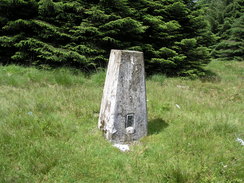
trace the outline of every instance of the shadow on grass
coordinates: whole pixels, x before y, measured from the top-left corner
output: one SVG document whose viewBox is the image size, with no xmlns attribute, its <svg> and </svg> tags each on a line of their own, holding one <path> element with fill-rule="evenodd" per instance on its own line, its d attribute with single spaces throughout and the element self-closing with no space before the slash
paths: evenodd
<svg viewBox="0 0 244 183">
<path fill-rule="evenodd" d="M 221 77 L 215 73 L 209 70 L 204 70 L 205 75 L 201 77 L 200 78 L 201 81 L 204 82 L 208 82 L 217 83 L 221 81 Z"/>
<path fill-rule="evenodd" d="M 163 120 L 159 118 L 151 120 L 150 120 L 148 124 L 148 135 L 158 134 L 159 133 L 167 127 L 169 126 L 168 123 L 167 123 Z"/>
</svg>

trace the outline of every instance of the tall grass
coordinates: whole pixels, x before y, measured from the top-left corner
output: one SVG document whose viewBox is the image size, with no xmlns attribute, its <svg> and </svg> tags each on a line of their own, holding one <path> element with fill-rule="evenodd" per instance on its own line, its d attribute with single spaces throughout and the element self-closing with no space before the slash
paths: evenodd
<svg viewBox="0 0 244 183">
<path fill-rule="evenodd" d="M 123 153 L 113 147 L 102 136 L 101 132 L 96 128 L 103 87 L 105 72 L 101 72 L 87 76 L 76 70 L 62 69 L 50 71 L 38 70 L 34 68 L 27 68 L 16 66 L 0 66 L 0 182 L 51 182 L 175 182 L 189 183 L 204 182 L 232 182 L 240 183 L 244 181 L 244 148 L 236 141 L 237 137 L 244 139 L 244 107 L 243 103 L 244 97 L 244 63 L 238 62 L 212 62 L 208 67 L 214 74 L 198 80 L 190 80 L 178 78 L 169 78 L 159 75 L 153 76 L 147 79 L 147 88 L 149 127 L 149 135 L 133 145 L 130 152 Z"/>
</svg>

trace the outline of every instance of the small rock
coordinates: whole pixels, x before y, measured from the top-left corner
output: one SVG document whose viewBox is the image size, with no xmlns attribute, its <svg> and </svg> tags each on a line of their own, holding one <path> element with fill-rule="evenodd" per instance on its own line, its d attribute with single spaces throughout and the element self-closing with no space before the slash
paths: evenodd
<svg viewBox="0 0 244 183">
<path fill-rule="evenodd" d="M 237 138 L 236 141 L 241 143 L 242 146 L 244 146 L 244 140 L 240 138 Z"/>
<path fill-rule="evenodd" d="M 33 115 L 33 113 L 31 112 L 26 113 L 29 115 Z"/>
<path fill-rule="evenodd" d="M 176 106 L 179 110 L 181 107 L 177 104 L 176 105 Z"/>
<path fill-rule="evenodd" d="M 125 144 L 114 144 L 113 146 L 117 148 L 123 152 L 129 151 L 130 149 L 129 150 L 129 145 Z"/>
</svg>

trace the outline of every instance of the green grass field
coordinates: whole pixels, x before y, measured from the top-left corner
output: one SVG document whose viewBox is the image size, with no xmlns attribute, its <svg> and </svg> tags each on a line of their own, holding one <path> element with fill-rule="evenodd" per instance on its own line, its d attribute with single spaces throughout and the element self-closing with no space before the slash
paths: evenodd
<svg viewBox="0 0 244 183">
<path fill-rule="evenodd" d="M 195 80 L 191 80 L 180 78 L 167 78 L 161 75 L 154 75 L 147 79 L 147 85 L 149 132 L 148 136 L 131 146 L 131 152 L 122 153 L 103 138 L 102 134 L 97 128 L 98 115 L 102 94 L 105 73 L 101 71 L 88 77 L 76 70 L 61 69 L 49 71 L 26 68 L 18 66 L 0 66 L 0 183 L 26 183 L 41 182 L 45 183 L 102 182 L 117 182 L 172 183 L 176 182 L 187 183 L 239 183 L 244 182 L 244 146 L 236 141 L 237 137 L 244 139 L 244 62 L 220 62 L 214 61 L 209 64 L 208 69 L 215 73 L 204 78 Z"/>
</svg>

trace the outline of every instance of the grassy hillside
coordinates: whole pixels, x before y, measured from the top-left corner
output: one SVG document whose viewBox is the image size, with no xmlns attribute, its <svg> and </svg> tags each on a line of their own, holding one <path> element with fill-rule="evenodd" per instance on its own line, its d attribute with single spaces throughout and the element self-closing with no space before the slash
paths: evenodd
<svg viewBox="0 0 244 183">
<path fill-rule="evenodd" d="M 244 147 L 236 141 L 237 136 L 244 139 L 244 62 L 212 62 L 208 67 L 214 74 L 200 80 L 190 80 L 178 78 L 169 78 L 159 75 L 155 75 L 147 79 L 148 110 L 149 124 L 149 135 L 131 147 L 131 151 L 126 153 L 121 152 L 105 140 L 97 128 L 97 123 L 105 73 L 99 72 L 88 77 L 76 70 L 61 69 L 53 71 L 46 71 L 16 66 L 0 67 L 0 182 L 31 182 L 59 183 L 82 182 L 179 182 L 185 183 L 208 182 L 230 182 L 241 183 L 244 179 Z"/>
</svg>

